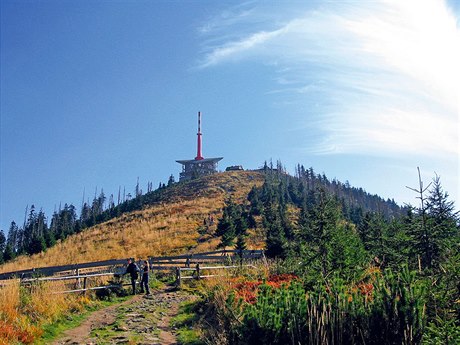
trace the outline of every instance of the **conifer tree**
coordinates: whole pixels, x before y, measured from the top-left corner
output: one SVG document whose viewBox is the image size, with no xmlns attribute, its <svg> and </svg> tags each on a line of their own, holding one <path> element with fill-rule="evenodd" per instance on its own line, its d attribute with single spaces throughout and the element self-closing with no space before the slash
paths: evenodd
<svg viewBox="0 0 460 345">
<path fill-rule="evenodd" d="M 17 251 L 18 247 L 17 248 L 18 242 L 18 235 L 19 229 L 17 225 L 14 221 L 12 221 L 8 232 L 7 243 L 6 243 L 9 248 L 12 252 L 13 256 L 10 258 L 14 257 L 14 253 Z"/>
<path fill-rule="evenodd" d="M 169 177 L 167 184 L 168 187 L 173 185 L 175 183 L 175 179 L 173 174 L 172 173 Z"/>
<path fill-rule="evenodd" d="M 6 245 L 6 238 L 4 234 L 3 230 L 0 230 L 0 263 L 1 265 L 4 261 L 4 253 Z"/>
<path fill-rule="evenodd" d="M 218 246 L 220 248 L 225 248 L 229 246 L 233 246 L 236 235 L 236 221 L 238 218 L 238 209 L 236 204 L 230 199 L 226 201 L 226 205 L 223 210 L 222 218 L 219 219 L 215 235 L 221 237 L 221 241 Z"/>
<path fill-rule="evenodd" d="M 316 259 L 320 261 L 321 271 L 324 277 L 328 274 L 331 268 L 331 256 L 334 254 L 331 246 L 333 236 L 337 229 L 339 221 L 341 218 L 341 213 L 338 202 L 322 188 L 316 191 L 315 196 L 315 205 L 307 211 L 302 227 L 298 235 L 307 241 L 309 254 L 311 260 Z"/>
<path fill-rule="evenodd" d="M 281 218 L 279 213 L 279 209 L 274 204 L 268 203 L 264 206 L 263 221 L 264 227 L 266 231 L 266 255 L 269 257 L 276 257 L 285 258 L 287 254 L 287 242 L 284 229 L 282 225 Z"/>
<path fill-rule="evenodd" d="M 419 258 L 419 268 L 426 269 L 430 271 L 438 269 L 440 264 L 445 258 L 453 239 L 458 239 L 458 213 L 454 212 L 454 203 L 448 200 L 448 194 L 443 191 L 440 181 L 440 179 L 437 175 L 430 184 L 425 189 L 421 180 L 419 170 L 419 189 L 409 188 L 419 193 L 420 206 L 417 210 L 417 216 L 412 218 L 412 223 L 409 230 L 409 235 L 411 239 L 410 247 L 413 255 Z M 429 197 L 424 195 L 428 189 Z M 430 185 L 433 188 L 429 189 Z"/>
<path fill-rule="evenodd" d="M 4 261 L 6 262 L 11 260 L 15 258 L 15 254 L 13 249 L 10 244 L 7 244 L 4 251 L 3 256 Z"/>
<path fill-rule="evenodd" d="M 458 244 L 459 236 L 459 229 L 458 218 L 459 212 L 455 210 L 454 202 L 448 200 L 448 193 L 443 191 L 440 180 L 440 177 L 436 175 L 433 179 L 431 188 L 427 200 L 427 224 L 432 242 L 432 265 L 438 266 L 443 261 L 453 248 L 454 243 Z"/>
</svg>

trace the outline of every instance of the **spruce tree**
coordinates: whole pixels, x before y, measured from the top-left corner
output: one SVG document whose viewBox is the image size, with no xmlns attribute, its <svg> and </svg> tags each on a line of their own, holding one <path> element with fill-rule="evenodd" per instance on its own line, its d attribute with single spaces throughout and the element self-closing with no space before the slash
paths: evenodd
<svg viewBox="0 0 460 345">
<path fill-rule="evenodd" d="M 276 257 L 285 258 L 287 254 L 287 242 L 285 234 L 285 230 L 282 225 L 281 218 L 279 213 L 279 209 L 273 204 L 267 203 L 264 207 L 263 218 L 263 222 L 266 233 L 266 255 L 269 257 Z"/>
<path fill-rule="evenodd" d="M 167 184 L 168 187 L 172 186 L 175 182 L 175 179 L 173 174 L 172 173 L 169 177 Z"/>
<path fill-rule="evenodd" d="M 443 262 L 459 242 L 459 223 L 459 212 L 455 210 L 454 202 L 448 200 L 448 193 L 443 191 L 440 180 L 440 177 L 436 175 L 433 179 L 431 188 L 427 200 L 427 226 L 430 233 L 432 252 L 432 261 L 431 265 L 438 267 L 441 262 Z"/>
<path fill-rule="evenodd" d="M 18 235 L 19 229 L 17 225 L 14 221 L 12 221 L 8 232 L 7 244 L 12 252 L 14 257 L 14 253 L 17 251 L 18 239 Z"/>
<path fill-rule="evenodd" d="M 298 235 L 307 241 L 307 249 L 310 260 L 319 260 L 321 269 L 323 276 L 327 276 L 331 268 L 331 258 L 334 253 L 331 246 L 333 236 L 337 229 L 341 215 L 341 211 L 338 202 L 322 188 L 315 191 L 315 202 L 314 206 L 306 211 L 307 213 L 304 220 L 303 226 Z"/>
<path fill-rule="evenodd" d="M 4 261 L 4 260 L 3 256 L 6 245 L 6 238 L 3 231 L 1 229 L 0 231 L 0 263 L 1 265 Z"/>
<path fill-rule="evenodd" d="M 15 258 L 15 253 L 13 249 L 10 244 L 7 244 L 4 251 L 3 256 L 4 261 L 6 262 L 11 260 Z"/>
<path fill-rule="evenodd" d="M 458 224 L 458 212 L 454 212 L 454 203 L 448 200 L 448 193 L 444 192 L 440 182 L 440 178 L 437 175 L 430 184 L 425 189 L 419 175 L 419 182 L 420 186 L 419 190 L 413 189 L 419 194 L 420 206 L 417 210 L 417 215 L 413 217 L 411 226 L 408 232 L 411 239 L 410 245 L 412 254 L 418 258 L 420 269 L 426 269 L 431 272 L 436 271 L 440 268 L 440 263 L 446 258 L 455 240 L 458 244 L 459 229 Z M 428 197 L 424 196 L 427 189 L 429 193 Z M 431 185 L 431 189 L 428 189 Z"/>
<path fill-rule="evenodd" d="M 221 237 L 221 241 L 218 246 L 220 248 L 225 248 L 234 245 L 234 240 L 237 234 L 236 231 L 236 221 L 238 218 L 238 208 L 236 204 L 230 199 L 226 201 L 226 205 L 223 210 L 223 214 L 218 223 L 215 235 Z"/>
</svg>

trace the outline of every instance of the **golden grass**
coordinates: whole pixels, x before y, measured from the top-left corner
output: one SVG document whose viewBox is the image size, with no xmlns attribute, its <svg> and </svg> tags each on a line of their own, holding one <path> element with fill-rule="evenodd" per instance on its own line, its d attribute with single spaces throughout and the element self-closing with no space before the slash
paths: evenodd
<svg viewBox="0 0 460 345">
<path fill-rule="evenodd" d="M 0 266 L 0 272 L 6 272 L 32 268 L 71 264 L 127 257 L 145 258 L 149 256 L 155 256 L 175 253 L 209 251 L 215 249 L 220 240 L 212 237 L 216 225 L 209 227 L 205 234 L 197 232 L 203 225 L 203 220 L 212 214 L 216 220 L 220 215 L 226 199 L 231 196 L 236 202 L 243 202 L 252 186 L 263 184 L 263 174 L 256 172 L 228 172 L 213 175 L 183 184 L 178 184 L 165 190 L 162 201 L 142 210 L 125 214 L 120 217 L 98 225 L 70 237 L 44 252 L 33 256 L 21 256 L 13 261 Z M 38 284 L 27 290 L 19 287 L 18 281 L 11 280 L 0 289 L 0 344 L 23 343 L 31 343 L 41 335 L 41 325 L 51 322 L 68 312 L 81 310 L 83 305 L 90 302 L 87 298 L 74 295 L 52 294 L 52 291 L 68 289 L 64 282 Z M 260 234 L 255 230 L 251 230 L 250 248 L 260 248 Z"/>
<path fill-rule="evenodd" d="M 51 292 L 61 289 L 60 282 L 41 283 L 28 288 L 21 288 L 18 281 L 11 281 L 0 289 L 0 344 L 12 344 L 16 343 L 31 344 L 42 335 L 41 325 L 55 321 L 64 314 L 70 311 L 78 311 L 82 310 L 84 304 L 90 303 L 89 299 L 85 297 L 75 295 L 53 294 Z"/>
<path fill-rule="evenodd" d="M 139 258 L 188 252 L 195 252 L 215 250 L 219 240 L 211 237 L 212 229 L 209 229 L 209 235 L 206 241 L 198 243 L 200 236 L 197 229 L 203 225 L 203 221 L 211 213 L 217 221 L 226 199 L 231 196 L 235 202 L 243 202 L 251 188 L 255 185 L 260 186 L 263 182 L 263 173 L 246 171 L 219 173 L 182 184 L 178 184 L 165 190 L 162 201 L 142 210 L 128 213 L 104 223 L 92 227 L 70 237 L 44 252 L 33 256 L 22 256 L 12 261 L 0 266 L 0 273 L 38 267 L 43 267 L 131 257 Z M 253 230 L 254 239 L 249 239 L 249 248 L 260 248 L 260 234 Z"/>
</svg>

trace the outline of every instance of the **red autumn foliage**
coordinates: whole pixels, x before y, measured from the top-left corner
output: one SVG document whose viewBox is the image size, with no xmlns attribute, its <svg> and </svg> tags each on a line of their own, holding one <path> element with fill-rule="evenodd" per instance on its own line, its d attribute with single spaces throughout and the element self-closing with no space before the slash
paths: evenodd
<svg viewBox="0 0 460 345">
<path fill-rule="evenodd" d="M 16 343 L 18 340 L 22 344 L 32 344 L 35 340 L 36 337 L 40 332 L 32 326 L 30 329 L 23 330 L 12 324 L 0 320 L 0 333 L 2 336 L 0 340 L 0 344 L 3 344 L 3 340 L 7 342 L 4 344 L 12 343 Z"/>
<path fill-rule="evenodd" d="M 363 282 L 359 284 L 358 287 L 362 295 L 367 296 L 372 296 L 372 294 L 374 287 L 372 283 L 365 283 Z"/>
<path fill-rule="evenodd" d="M 243 299 L 246 303 L 253 304 L 256 302 L 258 289 L 261 284 L 264 282 L 260 280 L 258 281 L 247 281 L 236 284 L 234 288 L 237 297 Z M 283 286 L 289 286 L 290 282 L 294 280 L 298 279 L 298 277 L 292 274 L 281 274 L 279 275 L 270 275 L 266 282 L 266 284 L 274 288 L 278 289 Z"/>
</svg>

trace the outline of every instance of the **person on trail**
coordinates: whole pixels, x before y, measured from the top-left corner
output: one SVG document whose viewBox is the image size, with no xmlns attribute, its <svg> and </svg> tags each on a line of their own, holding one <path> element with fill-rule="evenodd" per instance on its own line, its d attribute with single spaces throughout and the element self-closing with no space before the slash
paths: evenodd
<svg viewBox="0 0 460 345">
<path fill-rule="evenodd" d="M 150 295 L 149 286 L 149 271 L 150 269 L 149 264 L 147 260 L 144 260 L 143 265 L 143 270 L 141 282 L 141 293 L 144 293 L 144 286 L 145 288 L 146 295 Z"/>
<path fill-rule="evenodd" d="M 128 265 L 125 274 L 130 274 L 132 289 L 132 294 L 135 295 L 136 293 L 136 281 L 138 278 L 139 269 L 137 265 L 134 261 L 134 259 L 130 259 L 132 258 L 128 259 Z"/>
</svg>

